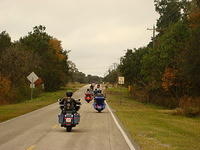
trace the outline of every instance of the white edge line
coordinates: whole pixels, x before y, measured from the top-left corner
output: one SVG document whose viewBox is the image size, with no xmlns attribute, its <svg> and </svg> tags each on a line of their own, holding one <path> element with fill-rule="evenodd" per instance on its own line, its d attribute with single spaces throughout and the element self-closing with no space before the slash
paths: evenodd
<svg viewBox="0 0 200 150">
<path fill-rule="evenodd" d="M 117 126 L 124 138 L 130 149 L 131 150 L 136 150 L 134 147 L 132 143 L 122 128 L 118 122 L 116 118 L 110 108 L 107 102 L 106 102 L 108 110 L 109 110 L 113 119 Z"/>
</svg>

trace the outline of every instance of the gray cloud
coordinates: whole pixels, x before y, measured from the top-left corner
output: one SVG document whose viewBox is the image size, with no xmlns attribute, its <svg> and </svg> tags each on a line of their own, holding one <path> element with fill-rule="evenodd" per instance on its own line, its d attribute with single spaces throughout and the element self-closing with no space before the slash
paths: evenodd
<svg viewBox="0 0 200 150">
<path fill-rule="evenodd" d="M 119 62 L 119 58 L 123 55 L 125 49 L 130 48 L 145 46 L 150 40 L 152 33 L 146 30 L 146 28 L 155 24 L 157 16 L 156 12 L 154 10 L 153 0 L 149 1 L 145 0 L 70 0 L 37 0 L 33 1 L 21 0 L 0 0 L 0 30 L 6 30 L 11 36 L 13 40 L 17 40 L 22 36 L 26 35 L 30 30 L 31 32 L 33 26 L 41 24 L 47 26 L 47 32 L 62 41 L 63 47 L 65 49 L 71 49 L 70 58 L 77 66 L 79 70 L 87 74 L 103 75 L 111 64 L 115 62 Z"/>
</svg>

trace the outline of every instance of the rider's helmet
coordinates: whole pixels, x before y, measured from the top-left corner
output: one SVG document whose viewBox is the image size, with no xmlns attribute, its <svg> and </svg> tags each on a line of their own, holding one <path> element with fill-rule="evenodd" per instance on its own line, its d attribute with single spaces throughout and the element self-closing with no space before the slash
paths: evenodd
<svg viewBox="0 0 200 150">
<path fill-rule="evenodd" d="M 98 91 L 98 89 L 96 89 L 95 88 L 94 93 L 97 93 Z"/>
<path fill-rule="evenodd" d="M 68 97 L 72 97 L 73 93 L 74 92 L 66 92 L 66 96 Z"/>
</svg>

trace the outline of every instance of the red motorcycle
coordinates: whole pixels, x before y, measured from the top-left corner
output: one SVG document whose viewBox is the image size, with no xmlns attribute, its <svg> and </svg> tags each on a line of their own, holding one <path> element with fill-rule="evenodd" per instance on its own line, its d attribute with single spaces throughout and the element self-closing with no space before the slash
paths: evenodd
<svg viewBox="0 0 200 150">
<path fill-rule="evenodd" d="M 85 99 L 88 104 L 90 101 L 92 101 L 93 98 L 91 94 L 85 94 Z"/>
</svg>

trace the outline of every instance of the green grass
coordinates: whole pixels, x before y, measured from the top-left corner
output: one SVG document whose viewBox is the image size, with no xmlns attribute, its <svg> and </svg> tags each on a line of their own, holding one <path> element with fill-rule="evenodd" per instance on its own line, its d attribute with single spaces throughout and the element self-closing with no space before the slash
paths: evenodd
<svg viewBox="0 0 200 150">
<path fill-rule="evenodd" d="M 45 92 L 41 94 L 38 98 L 35 98 L 31 100 L 27 100 L 23 102 L 15 104 L 3 105 L 0 106 L 0 122 L 2 122 L 9 119 L 19 116 L 32 111 L 48 105 L 53 103 L 57 102 L 58 98 L 59 98 L 65 95 L 65 93 L 67 90 L 74 91 L 84 85 L 78 84 L 71 84 L 61 90 L 54 92 Z"/>
<path fill-rule="evenodd" d="M 154 105 L 141 103 L 134 100 L 128 96 L 128 92 L 126 88 L 116 89 L 118 88 L 110 88 L 107 92 L 107 98 L 108 102 L 111 106 L 116 112 L 116 114 L 132 137 L 134 141 L 138 144 L 141 150 L 200 150 L 200 117 L 194 118 L 190 118 L 183 116 L 172 115 L 173 110 L 168 110 L 164 108 Z"/>
</svg>

